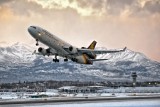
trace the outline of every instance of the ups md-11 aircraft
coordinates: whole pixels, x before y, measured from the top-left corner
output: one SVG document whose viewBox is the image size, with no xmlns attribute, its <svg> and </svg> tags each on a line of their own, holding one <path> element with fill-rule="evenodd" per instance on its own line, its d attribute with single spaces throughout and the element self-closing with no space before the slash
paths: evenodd
<svg viewBox="0 0 160 107">
<path fill-rule="evenodd" d="M 48 55 L 47 56 L 53 55 L 56 57 L 52 60 L 55 62 L 59 62 L 59 59 L 57 59 L 57 56 L 60 56 L 64 58 L 64 61 L 68 61 L 68 59 L 70 59 L 74 62 L 76 62 L 82 64 L 93 64 L 94 61 L 109 60 L 107 59 L 96 59 L 96 55 L 99 54 L 114 53 L 118 52 L 122 52 L 126 50 L 126 46 L 124 49 L 118 50 L 94 50 L 97 42 L 95 41 L 92 42 L 88 48 L 82 47 L 83 48 L 78 48 L 73 46 L 57 37 L 54 35 L 50 33 L 46 30 L 36 26 L 30 26 L 28 29 L 28 31 L 31 35 L 37 41 L 36 46 L 40 45 L 38 43 L 39 41 L 48 46 L 50 48 L 46 49 L 45 49 L 41 47 L 38 48 L 38 54 L 35 49 L 34 53 L 37 54 L 46 56 L 44 55 Z"/>
</svg>

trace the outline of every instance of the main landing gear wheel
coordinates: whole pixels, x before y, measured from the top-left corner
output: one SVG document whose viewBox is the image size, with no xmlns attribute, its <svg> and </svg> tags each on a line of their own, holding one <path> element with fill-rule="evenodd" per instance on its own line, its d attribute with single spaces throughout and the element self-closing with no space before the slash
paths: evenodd
<svg viewBox="0 0 160 107">
<path fill-rule="evenodd" d="M 75 58 L 72 58 L 73 63 L 74 62 L 75 62 L 79 61 Z"/>
<path fill-rule="evenodd" d="M 59 62 L 59 59 L 53 59 L 53 62 Z"/>
<path fill-rule="evenodd" d="M 59 59 L 57 59 L 57 55 L 55 55 L 55 59 L 53 59 L 53 62 L 59 62 Z"/>
<path fill-rule="evenodd" d="M 67 62 L 68 60 L 69 59 L 64 59 L 64 62 Z"/>
<path fill-rule="evenodd" d="M 38 43 L 38 39 L 36 39 L 36 43 L 37 41 L 36 46 L 40 45 Z"/>
</svg>

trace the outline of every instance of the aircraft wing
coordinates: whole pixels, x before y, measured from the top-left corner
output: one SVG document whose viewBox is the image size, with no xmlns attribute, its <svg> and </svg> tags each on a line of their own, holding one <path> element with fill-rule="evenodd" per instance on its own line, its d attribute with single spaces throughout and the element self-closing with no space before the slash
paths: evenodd
<svg viewBox="0 0 160 107">
<path fill-rule="evenodd" d="M 126 46 L 124 49 L 118 50 L 98 50 L 84 49 L 78 49 L 78 52 L 82 54 L 87 53 L 98 54 L 102 54 L 113 53 L 122 52 L 126 50 Z"/>
<path fill-rule="evenodd" d="M 50 55 L 54 55 L 58 54 L 56 50 L 52 48 L 48 48 L 50 51 Z"/>
</svg>

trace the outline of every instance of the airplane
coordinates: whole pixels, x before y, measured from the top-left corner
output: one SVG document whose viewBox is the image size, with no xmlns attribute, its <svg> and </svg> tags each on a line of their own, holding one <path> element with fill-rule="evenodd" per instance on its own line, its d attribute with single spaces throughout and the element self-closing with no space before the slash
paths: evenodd
<svg viewBox="0 0 160 107">
<path fill-rule="evenodd" d="M 53 55 L 56 57 L 53 60 L 53 62 L 59 62 L 59 58 L 58 60 L 57 56 L 63 57 L 65 62 L 69 61 L 67 60 L 69 59 L 73 61 L 74 62 L 82 64 L 93 64 L 94 61 L 98 61 L 107 60 L 109 59 L 96 59 L 97 54 L 105 54 L 109 53 L 124 52 L 126 50 L 126 46 L 124 49 L 116 50 L 95 50 L 95 47 L 97 43 L 98 42 L 94 41 L 90 44 L 88 48 L 84 47 L 80 48 L 78 48 L 66 42 L 42 28 L 37 26 L 30 26 L 29 28 L 28 26 L 28 31 L 32 37 L 36 40 L 36 46 L 40 45 L 38 44 L 39 41 L 49 47 L 50 48 L 45 49 L 41 47 L 38 48 L 38 54 L 35 49 L 34 53 L 40 55 L 46 55 L 48 56 Z"/>
</svg>

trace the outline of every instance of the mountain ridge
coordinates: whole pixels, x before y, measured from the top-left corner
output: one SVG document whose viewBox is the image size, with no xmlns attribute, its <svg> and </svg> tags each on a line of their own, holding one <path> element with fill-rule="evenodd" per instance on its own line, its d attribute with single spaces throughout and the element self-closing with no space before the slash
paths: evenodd
<svg viewBox="0 0 160 107">
<path fill-rule="evenodd" d="M 71 61 L 65 62 L 64 63 L 62 58 L 60 58 L 60 63 L 56 63 L 52 62 L 52 57 L 33 55 L 32 54 L 35 48 L 34 48 L 22 43 L 16 43 L 11 46 L 5 47 L 0 47 L 0 78 L 1 82 L 6 82 L 27 81 L 48 80 L 70 80 L 77 81 L 75 80 L 84 81 L 103 81 L 110 80 L 110 81 L 114 80 L 118 81 L 125 80 L 132 80 L 130 76 L 132 72 L 137 72 L 138 76 L 138 80 L 147 80 L 145 79 L 159 80 L 160 74 L 159 75 L 160 69 L 160 63 L 156 61 L 153 61 L 146 57 L 144 54 L 127 49 L 125 52 L 121 52 L 112 54 L 98 55 L 97 58 L 101 58 L 110 59 L 106 61 L 96 62 L 92 65 L 88 65 L 78 64 Z M 97 49 L 101 49 L 106 50 L 106 48 L 95 48 Z"/>
</svg>

